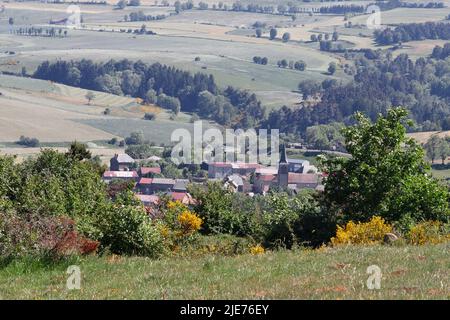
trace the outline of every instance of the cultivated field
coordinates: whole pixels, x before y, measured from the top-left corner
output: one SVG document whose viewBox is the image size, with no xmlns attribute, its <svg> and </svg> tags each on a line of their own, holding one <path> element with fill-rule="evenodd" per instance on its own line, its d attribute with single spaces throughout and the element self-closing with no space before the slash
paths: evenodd
<svg viewBox="0 0 450 320">
<path fill-rule="evenodd" d="M 44 60 L 76 60 L 87 58 L 99 61 L 123 58 L 168 64 L 190 71 L 212 74 L 221 87 L 231 85 L 254 92 L 269 110 L 279 108 L 284 105 L 296 108 L 301 99 L 296 87 L 301 80 L 322 80 L 333 78 L 344 82 L 351 78 L 340 70 L 332 77 L 326 73 L 330 62 L 341 64 L 352 63 L 341 55 L 319 51 L 319 44 L 310 42 L 310 36 L 338 31 L 340 44 L 349 49 L 378 48 L 373 42 L 372 31 L 366 27 L 367 14 L 347 17 L 343 15 L 298 13 L 293 20 L 290 15 L 281 15 L 196 9 L 174 14 L 173 1 L 169 1 L 170 6 L 164 7 L 152 0 L 143 0 L 141 7 L 127 7 L 120 11 L 114 6 L 117 1 L 108 1 L 109 5 L 79 5 L 84 22 L 79 30 L 68 30 L 68 36 L 57 38 L 11 35 L 10 30 L 31 26 L 48 28 L 50 20 L 60 20 L 68 17 L 67 9 L 68 3 L 56 4 L 46 4 L 34 2 L 14 2 L 4 3 L 5 10 L 0 15 L 0 71 L 18 73 L 25 67 L 28 74 L 32 74 L 37 66 Z M 170 143 L 170 132 L 179 127 L 190 129 L 190 115 L 179 115 L 175 121 L 170 120 L 168 113 L 153 106 L 141 106 L 132 98 L 97 93 L 92 105 L 88 106 L 85 97 L 85 90 L 26 79 L 1 76 L 0 81 L 0 124 L 0 141 L 9 143 L 17 140 L 20 135 L 37 137 L 44 142 L 90 141 L 105 140 L 117 136 L 122 138 L 136 129 L 142 130 L 148 138 L 157 143 Z M 411 9 L 401 8 L 382 12 L 382 24 L 389 25 L 408 22 L 441 21 L 450 13 L 450 0 L 445 0 L 446 9 Z M 394 56 L 407 52 L 414 59 L 430 54 L 435 45 L 443 45 L 446 41 L 436 40 L 405 42 L 402 48 L 393 52 Z M 124 16 L 141 10 L 146 15 L 167 15 L 166 20 L 125 22 Z M 290 61 L 304 60 L 308 67 L 302 72 L 278 67 L 277 62 L 282 59 Z M 315 8 L 342 4 L 342 2 L 312 2 L 297 4 L 303 8 Z M 144 24 L 158 35 L 136 35 L 122 31 L 138 29 Z M 254 22 L 265 23 L 261 39 L 255 36 Z M 267 57 L 269 62 L 266 66 L 253 63 L 253 56 Z M 142 120 L 144 112 L 152 112 L 158 115 L 156 120 L 151 122 Z M 277 5 L 288 1 L 265 0 L 257 2 L 262 5 Z M 269 29 L 276 26 L 278 33 L 277 40 L 269 40 Z M 292 39 L 284 44 L 280 39 L 284 32 L 289 32 Z M 352 1 L 344 4 L 368 5 L 371 1 Z M 107 107 L 112 111 L 108 117 L 102 113 Z M 11 16 L 14 20 L 14 26 L 8 26 L 8 20 Z M 210 7 L 220 1 L 206 0 Z M 224 4 L 231 5 L 235 0 L 224 0 Z M 344 26 L 349 21 L 354 25 L 351 29 Z M 423 0 L 413 2 L 428 3 Z M 65 26 L 52 26 L 60 29 Z M 241 1 L 245 4 L 253 1 Z"/>
</svg>

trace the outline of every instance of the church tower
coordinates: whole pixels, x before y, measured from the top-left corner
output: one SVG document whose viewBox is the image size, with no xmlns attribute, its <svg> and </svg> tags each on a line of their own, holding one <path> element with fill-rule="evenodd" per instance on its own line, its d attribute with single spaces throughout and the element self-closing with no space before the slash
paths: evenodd
<svg viewBox="0 0 450 320">
<path fill-rule="evenodd" d="M 279 163 L 278 172 L 278 186 L 283 189 L 286 189 L 288 186 L 289 165 L 289 164 L 287 160 L 286 151 L 285 145 L 281 145 L 281 155 Z"/>
</svg>

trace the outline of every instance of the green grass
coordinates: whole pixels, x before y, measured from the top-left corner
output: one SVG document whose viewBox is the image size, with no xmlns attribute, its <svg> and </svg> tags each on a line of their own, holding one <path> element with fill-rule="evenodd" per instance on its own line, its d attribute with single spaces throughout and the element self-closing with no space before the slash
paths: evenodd
<svg viewBox="0 0 450 320">
<path fill-rule="evenodd" d="M 315 251 L 305 250 L 270 252 L 260 256 L 243 255 L 234 257 L 206 256 L 198 258 L 168 258 L 157 260 L 135 257 L 113 259 L 109 257 L 89 257 L 76 261 L 72 261 L 50 268 L 36 262 L 14 262 L 0 269 L 0 296 L 5 299 L 446 299 L 450 298 L 449 283 L 450 258 L 448 244 L 416 247 L 411 246 L 399 247 L 380 246 L 362 247 L 353 246 Z M 76 264 L 80 266 L 82 275 L 81 290 L 67 290 L 65 286 L 67 277 L 66 269 L 69 264 Z M 369 265 L 378 265 L 382 270 L 381 290 L 369 290 L 366 286 L 368 275 L 366 271 Z"/>
</svg>

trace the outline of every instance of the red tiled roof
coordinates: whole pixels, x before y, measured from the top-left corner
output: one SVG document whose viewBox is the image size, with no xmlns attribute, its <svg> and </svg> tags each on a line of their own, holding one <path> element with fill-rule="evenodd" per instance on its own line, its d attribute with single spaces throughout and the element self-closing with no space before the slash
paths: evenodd
<svg viewBox="0 0 450 320">
<path fill-rule="evenodd" d="M 274 180 L 275 178 L 276 180 L 276 176 L 274 175 L 260 175 L 255 179 L 260 180 L 266 182 L 270 182 Z"/>
<path fill-rule="evenodd" d="M 219 162 L 215 162 L 213 163 L 209 163 L 208 166 L 217 167 L 228 168 L 226 167 L 231 168 L 232 166 L 232 164 L 231 163 Z"/>
<path fill-rule="evenodd" d="M 153 180 L 152 178 L 141 178 L 139 182 L 139 184 L 152 184 Z"/>
<path fill-rule="evenodd" d="M 151 173 L 154 174 L 160 174 L 161 172 L 161 168 L 159 167 L 141 167 L 140 169 L 141 175 L 146 175 Z"/>
<path fill-rule="evenodd" d="M 291 184 L 313 184 L 318 183 L 318 175 L 316 174 L 307 174 L 293 173 L 289 173 L 288 178 L 288 183 Z"/>
</svg>

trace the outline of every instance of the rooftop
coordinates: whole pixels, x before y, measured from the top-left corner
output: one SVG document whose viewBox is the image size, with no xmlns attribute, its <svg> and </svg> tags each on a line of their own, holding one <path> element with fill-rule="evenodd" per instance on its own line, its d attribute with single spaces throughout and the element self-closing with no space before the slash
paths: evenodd
<svg viewBox="0 0 450 320">
<path fill-rule="evenodd" d="M 105 171 L 103 175 L 104 178 L 137 178 L 139 177 L 136 171 Z"/>
<path fill-rule="evenodd" d="M 113 157 L 120 163 L 134 163 L 135 161 L 134 159 L 127 154 L 117 154 Z"/>
<path fill-rule="evenodd" d="M 141 178 L 139 182 L 139 184 L 144 185 L 149 185 L 153 183 L 153 179 L 151 178 Z"/>
<path fill-rule="evenodd" d="M 319 182 L 318 175 L 316 174 L 309 174 L 293 173 L 289 173 L 288 179 L 288 183 L 291 184 L 316 184 Z"/>
<path fill-rule="evenodd" d="M 161 172 L 161 168 L 159 167 L 141 167 L 140 170 L 141 175 L 154 174 L 160 174 Z"/>
</svg>

